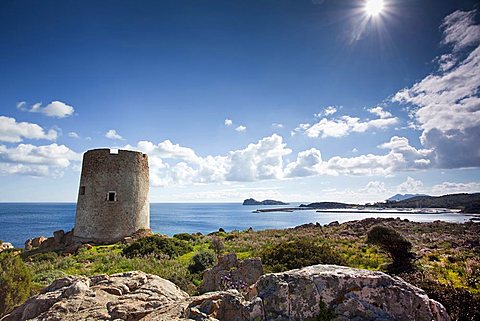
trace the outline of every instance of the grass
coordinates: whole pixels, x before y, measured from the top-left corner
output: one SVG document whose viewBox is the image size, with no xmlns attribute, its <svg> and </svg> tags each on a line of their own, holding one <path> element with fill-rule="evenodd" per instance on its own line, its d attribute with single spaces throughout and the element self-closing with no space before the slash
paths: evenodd
<svg viewBox="0 0 480 321">
<path fill-rule="evenodd" d="M 46 286 L 56 279 L 69 275 L 82 275 L 111 274 L 135 270 L 139 270 L 160 276 L 175 283 L 190 294 L 195 294 L 197 286 L 201 283 L 201 274 L 190 274 L 188 267 L 196 253 L 208 249 L 214 237 L 220 238 L 224 245 L 224 253 L 235 252 L 240 259 L 244 259 L 259 256 L 266 249 L 275 247 L 282 243 L 306 238 L 313 244 L 326 244 L 341 257 L 347 266 L 358 268 L 383 271 L 391 262 L 389 255 L 376 246 L 367 244 L 366 235 L 371 226 L 379 223 L 392 227 L 413 244 L 412 251 L 417 255 L 416 266 L 427 277 L 446 286 L 464 290 L 474 294 L 480 294 L 479 276 L 480 272 L 480 253 L 477 244 L 480 231 L 480 224 L 457 224 L 441 222 L 425 223 L 417 223 L 391 219 L 368 219 L 362 221 L 350 222 L 336 226 L 328 227 L 308 226 L 303 228 L 257 231 L 236 231 L 229 233 L 220 232 L 209 236 L 196 236 L 188 241 L 192 247 L 191 251 L 175 258 L 150 256 L 127 258 L 121 254 L 125 246 L 121 244 L 94 246 L 89 249 L 83 249 L 74 255 L 66 256 L 49 253 L 30 257 L 25 260 L 31 270 L 36 289 Z M 183 235 L 181 239 L 188 240 L 188 236 Z M 265 265 L 265 270 L 270 271 L 269 267 Z"/>
</svg>

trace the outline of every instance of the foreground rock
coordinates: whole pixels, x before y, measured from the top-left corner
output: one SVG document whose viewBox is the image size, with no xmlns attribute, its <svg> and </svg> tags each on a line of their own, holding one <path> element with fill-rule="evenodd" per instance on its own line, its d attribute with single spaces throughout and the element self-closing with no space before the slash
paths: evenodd
<svg viewBox="0 0 480 321">
<path fill-rule="evenodd" d="M 243 260 L 238 260 L 236 254 L 232 253 L 220 257 L 216 266 L 203 272 L 203 282 L 199 289 L 200 293 L 230 289 L 242 290 L 255 283 L 263 273 L 263 267 L 260 258 L 255 258 Z"/>
<path fill-rule="evenodd" d="M 441 304 L 428 298 L 423 291 L 397 278 L 393 278 L 383 273 L 330 265 L 318 265 L 281 273 L 263 275 L 253 287 L 256 294 L 250 296 L 248 300 L 237 291 L 233 290 L 206 293 L 200 296 L 190 297 L 171 282 L 142 272 L 133 272 L 106 276 L 66 278 L 55 281 L 40 294 L 31 298 L 3 320 L 133 320 L 225 320 L 229 321 L 256 320 L 312 320 L 328 313 L 337 321 L 395 320 L 404 321 L 422 320 L 448 321 L 449 318 Z"/>
</svg>

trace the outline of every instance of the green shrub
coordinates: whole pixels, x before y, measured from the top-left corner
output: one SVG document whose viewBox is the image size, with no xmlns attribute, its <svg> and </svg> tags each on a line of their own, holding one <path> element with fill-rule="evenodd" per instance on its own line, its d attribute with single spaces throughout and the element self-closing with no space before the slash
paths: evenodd
<svg viewBox="0 0 480 321">
<path fill-rule="evenodd" d="M 24 302 L 30 295 L 33 287 L 31 273 L 28 268 L 19 256 L 12 253 L 0 253 L 0 317 L 12 311 L 15 306 Z"/>
<path fill-rule="evenodd" d="M 223 251 L 225 247 L 223 242 L 221 238 L 214 236 L 211 241 L 209 248 L 213 250 L 217 255 L 220 255 Z"/>
<path fill-rule="evenodd" d="M 216 260 L 216 256 L 214 252 L 210 251 L 202 251 L 197 253 L 192 257 L 192 261 L 188 267 L 189 271 L 193 274 L 197 273 L 202 272 L 208 268 L 212 267 L 215 264 Z"/>
<path fill-rule="evenodd" d="M 441 284 L 437 281 L 432 279 L 432 277 L 421 272 L 417 272 L 413 273 L 406 273 L 400 275 L 404 280 L 422 289 L 427 293 L 428 297 L 441 303 L 446 309 L 448 314 L 452 320 L 459 321 L 473 321 L 480 320 L 480 294 L 473 293 L 463 288 L 457 288 L 450 285 Z"/>
<path fill-rule="evenodd" d="M 326 244 L 317 245 L 309 239 L 299 239 L 293 241 L 280 243 L 273 247 L 263 250 L 260 254 L 263 264 L 273 272 L 279 272 L 317 264 L 331 264 L 344 265 L 345 261 L 339 254 L 335 252 Z"/>
<path fill-rule="evenodd" d="M 192 251 L 192 246 L 187 242 L 180 240 L 176 238 L 167 238 L 162 236 L 156 235 L 146 237 L 136 241 L 130 245 L 123 249 L 122 254 L 127 257 L 130 258 L 134 257 L 151 256 L 151 255 L 161 257 L 166 255 L 171 258 L 177 257 Z"/>
<path fill-rule="evenodd" d="M 56 261 L 58 257 L 57 253 L 53 252 L 48 252 L 44 253 L 40 253 L 29 256 L 27 260 L 33 262 L 41 262 L 43 261 L 52 262 Z"/>
<path fill-rule="evenodd" d="M 195 243 L 198 239 L 199 237 L 196 235 L 191 234 L 187 233 L 181 233 L 173 235 L 173 237 L 181 240 Z"/>
<path fill-rule="evenodd" d="M 393 261 L 388 267 L 388 272 L 395 274 L 413 270 L 412 262 L 414 255 L 411 251 L 413 245 L 395 230 L 389 227 L 377 225 L 370 229 L 367 235 L 367 243 L 377 245 L 381 248 L 389 253 Z"/>
</svg>

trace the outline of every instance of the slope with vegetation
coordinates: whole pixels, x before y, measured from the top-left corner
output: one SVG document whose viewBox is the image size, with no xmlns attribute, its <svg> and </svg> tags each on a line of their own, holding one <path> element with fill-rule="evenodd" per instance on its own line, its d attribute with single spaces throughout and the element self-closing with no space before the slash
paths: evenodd
<svg viewBox="0 0 480 321">
<path fill-rule="evenodd" d="M 77 254 L 67 256 L 53 252 L 31 255 L 25 253 L 21 256 L 11 250 L 0 257 L 0 264 L 11 267 L 8 275 L 0 280 L 6 290 L 20 286 L 9 275 L 16 275 L 19 270 L 25 277 L 21 280 L 23 288 L 36 292 L 56 279 L 68 275 L 85 275 L 110 274 L 134 270 L 139 270 L 165 278 L 173 282 L 192 295 L 201 281 L 201 272 L 215 264 L 218 254 L 236 252 L 239 258 L 262 257 L 265 272 L 281 271 L 313 264 L 340 264 L 352 267 L 396 273 L 410 282 L 426 290 L 429 296 L 444 304 L 454 320 L 474 320 L 480 316 L 480 240 L 480 224 L 474 223 L 456 224 L 443 222 L 417 223 L 396 219 L 371 219 L 323 227 L 318 224 L 309 224 L 290 229 L 257 231 L 250 230 L 226 232 L 222 231 L 204 235 L 182 233 L 172 237 L 158 235 L 140 240 L 130 245 L 119 244 L 96 246 L 81 249 Z M 14 305 L 22 302 L 27 296 L 8 296 L 9 300 L 0 313 L 8 312 Z M 406 265 L 413 265 L 407 269 L 395 269 Z M 383 233 L 376 234 L 372 231 L 386 229 Z M 397 246 L 388 245 L 393 240 Z M 11 264 L 13 256 L 16 263 Z"/>
</svg>

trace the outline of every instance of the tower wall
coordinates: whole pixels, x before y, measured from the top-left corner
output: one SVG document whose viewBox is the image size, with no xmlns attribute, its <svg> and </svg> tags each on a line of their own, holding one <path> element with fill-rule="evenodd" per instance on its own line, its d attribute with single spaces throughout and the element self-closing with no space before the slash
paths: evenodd
<svg viewBox="0 0 480 321">
<path fill-rule="evenodd" d="M 111 153 L 110 149 L 97 149 L 88 151 L 84 154 L 76 212 L 74 232 L 74 239 L 83 242 L 90 241 L 106 243 L 119 241 L 124 237 L 133 233 L 140 229 L 149 229 L 150 214 L 149 209 L 149 177 L 148 156 L 140 152 L 121 150 L 116 153 Z"/>
</svg>

